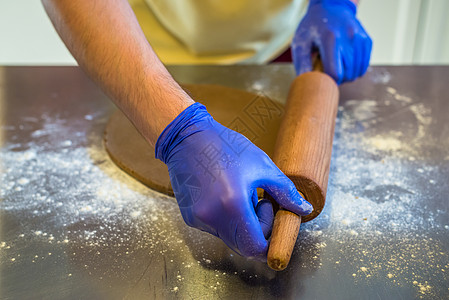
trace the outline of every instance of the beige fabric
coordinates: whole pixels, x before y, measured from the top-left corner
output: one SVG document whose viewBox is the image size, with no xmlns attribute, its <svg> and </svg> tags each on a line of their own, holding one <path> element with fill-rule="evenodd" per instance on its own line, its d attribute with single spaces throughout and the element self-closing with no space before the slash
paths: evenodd
<svg viewBox="0 0 449 300">
<path fill-rule="evenodd" d="M 148 40 L 162 61 L 168 64 L 228 64 L 241 62 L 246 63 L 264 63 L 274 58 L 281 53 L 288 47 L 297 25 L 305 9 L 305 1 L 301 0 L 129 0 Z"/>
</svg>

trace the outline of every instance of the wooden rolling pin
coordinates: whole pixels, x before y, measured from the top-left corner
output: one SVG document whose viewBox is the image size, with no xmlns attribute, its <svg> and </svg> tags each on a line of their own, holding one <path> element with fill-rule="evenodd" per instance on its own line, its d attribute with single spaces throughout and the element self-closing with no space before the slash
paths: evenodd
<svg viewBox="0 0 449 300">
<path fill-rule="evenodd" d="M 302 196 L 313 205 L 314 210 L 310 215 L 303 217 L 303 221 L 307 222 L 318 216 L 324 207 L 330 164 L 332 147 L 338 104 L 339 93 L 337 84 L 331 77 L 320 71 L 322 65 L 319 63 L 314 66 L 314 71 L 302 74 L 293 81 L 288 96 L 284 115 L 277 138 L 273 160 L 278 167 L 291 179 Z M 285 269 L 289 263 L 292 252 L 297 239 L 301 222 L 301 217 L 293 213 L 280 208 L 275 217 L 267 259 L 268 265 L 273 269 L 279 271 Z"/>
</svg>

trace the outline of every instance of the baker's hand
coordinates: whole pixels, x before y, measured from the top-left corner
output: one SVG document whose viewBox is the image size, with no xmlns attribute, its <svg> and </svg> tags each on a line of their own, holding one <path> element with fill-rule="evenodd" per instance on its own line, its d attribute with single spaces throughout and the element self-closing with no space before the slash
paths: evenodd
<svg viewBox="0 0 449 300">
<path fill-rule="evenodd" d="M 310 0 L 309 6 L 306 14 L 300 23 L 297 29 L 292 42 L 292 56 L 296 71 L 298 75 L 312 70 L 311 54 L 315 51 L 319 51 L 325 72 L 329 75 L 339 84 L 347 81 L 351 81 L 363 75 L 366 71 L 369 65 L 372 46 L 372 41 L 356 17 L 356 5 L 349 0 Z"/>
<path fill-rule="evenodd" d="M 171 182 L 182 216 L 188 225 L 210 233 L 220 238 L 232 249 L 241 255 L 258 259 L 266 259 L 268 244 L 266 239 L 270 234 L 273 221 L 273 209 L 268 199 L 258 202 L 257 187 L 263 188 L 283 207 L 299 215 L 308 215 L 312 210 L 312 206 L 300 196 L 292 182 L 282 173 L 265 153 L 242 135 L 225 127 L 214 120 L 201 103 L 195 103 L 186 109 L 172 121 L 162 133 L 156 144 L 156 157 L 167 164 Z"/>
</svg>

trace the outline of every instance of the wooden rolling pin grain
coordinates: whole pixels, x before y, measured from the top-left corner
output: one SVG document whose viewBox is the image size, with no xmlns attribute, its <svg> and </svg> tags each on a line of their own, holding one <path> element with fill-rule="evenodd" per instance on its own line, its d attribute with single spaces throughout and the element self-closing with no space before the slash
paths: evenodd
<svg viewBox="0 0 449 300">
<path fill-rule="evenodd" d="M 309 215 L 302 218 L 304 222 L 309 221 L 319 215 L 324 206 L 328 180 L 332 147 L 338 104 L 339 93 L 337 85 L 331 77 L 320 71 L 312 71 L 298 76 L 292 83 L 286 104 L 284 117 L 279 130 L 273 160 L 280 169 L 291 179 L 305 199 L 313 205 L 314 211 Z M 268 265 L 273 269 L 279 271 L 287 268 L 298 235 L 301 222 L 301 217 L 293 213 L 280 208 L 276 214 L 267 259 Z"/>
</svg>

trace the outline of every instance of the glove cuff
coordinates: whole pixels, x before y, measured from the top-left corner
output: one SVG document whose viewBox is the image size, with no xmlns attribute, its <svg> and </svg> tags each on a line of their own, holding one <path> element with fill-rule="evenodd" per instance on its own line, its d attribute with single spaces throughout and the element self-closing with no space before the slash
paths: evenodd
<svg viewBox="0 0 449 300">
<path fill-rule="evenodd" d="M 325 8 L 338 6 L 347 8 L 355 15 L 356 15 L 357 7 L 352 1 L 348 0 L 310 0 L 309 3 L 309 8 L 313 6 L 318 4 L 323 6 Z"/>
<path fill-rule="evenodd" d="M 188 107 L 183 111 L 166 127 L 158 138 L 155 147 L 155 157 L 166 164 L 169 160 L 170 154 L 174 148 L 186 138 L 191 135 L 202 130 L 197 126 L 192 126 L 210 116 L 205 106 L 197 102 Z"/>
</svg>

